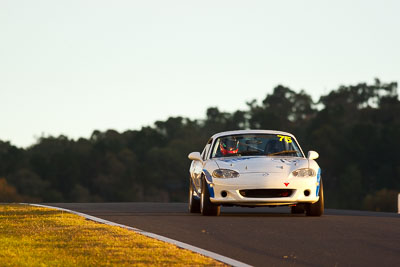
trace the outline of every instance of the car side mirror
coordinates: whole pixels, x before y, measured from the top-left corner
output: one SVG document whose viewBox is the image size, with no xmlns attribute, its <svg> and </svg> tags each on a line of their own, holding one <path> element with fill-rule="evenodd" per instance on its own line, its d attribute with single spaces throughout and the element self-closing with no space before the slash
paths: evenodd
<svg viewBox="0 0 400 267">
<path fill-rule="evenodd" d="M 319 156 L 319 154 L 315 151 L 309 151 L 308 154 L 307 158 L 311 160 L 317 159 Z"/>
<path fill-rule="evenodd" d="M 201 155 L 199 152 L 193 152 L 189 154 L 188 157 L 191 160 L 203 162 Z"/>
</svg>

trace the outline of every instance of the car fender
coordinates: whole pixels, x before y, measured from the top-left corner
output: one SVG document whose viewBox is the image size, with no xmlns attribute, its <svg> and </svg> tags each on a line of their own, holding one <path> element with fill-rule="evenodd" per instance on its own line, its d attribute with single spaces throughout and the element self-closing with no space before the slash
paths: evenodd
<svg viewBox="0 0 400 267">
<path fill-rule="evenodd" d="M 212 175 L 213 171 L 219 168 L 215 161 L 213 160 L 208 160 L 204 163 L 203 170 L 203 176 L 206 182 L 210 195 L 211 198 L 213 198 L 215 194 L 214 195 L 213 183 L 213 179 Z"/>
<path fill-rule="evenodd" d="M 309 158 L 309 168 L 313 169 L 316 173 L 316 189 L 315 191 L 317 196 L 318 196 L 320 187 L 321 179 L 321 169 L 315 160 L 310 160 Z"/>
</svg>

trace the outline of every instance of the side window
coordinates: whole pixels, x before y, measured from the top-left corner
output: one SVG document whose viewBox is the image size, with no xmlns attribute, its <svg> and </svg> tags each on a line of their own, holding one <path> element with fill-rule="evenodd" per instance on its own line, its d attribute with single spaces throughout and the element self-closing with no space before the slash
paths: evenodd
<svg viewBox="0 0 400 267">
<path fill-rule="evenodd" d="M 209 146 L 211 145 L 207 144 L 203 150 L 201 154 L 202 159 L 205 160 L 207 153 L 209 149 Z"/>
<path fill-rule="evenodd" d="M 201 154 L 203 160 L 204 160 L 208 159 L 209 155 L 210 148 L 212 141 L 212 139 L 210 139 L 204 149 L 202 153 Z"/>
<path fill-rule="evenodd" d="M 219 157 L 221 156 L 219 152 L 220 142 L 220 138 L 218 138 L 215 143 L 214 145 L 214 149 L 213 149 L 211 157 Z"/>
<path fill-rule="evenodd" d="M 203 160 L 211 158 L 210 157 L 211 146 L 213 139 L 210 139 L 207 144 L 207 151 L 204 158 L 203 159 Z"/>
</svg>

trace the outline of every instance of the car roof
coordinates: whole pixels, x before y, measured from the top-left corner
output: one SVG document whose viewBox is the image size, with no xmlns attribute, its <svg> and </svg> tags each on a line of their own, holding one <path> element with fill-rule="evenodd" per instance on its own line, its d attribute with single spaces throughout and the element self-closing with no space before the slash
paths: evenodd
<svg viewBox="0 0 400 267">
<path fill-rule="evenodd" d="M 294 135 L 290 133 L 281 131 L 271 130 L 255 130 L 249 129 L 251 130 L 241 130 L 227 131 L 214 134 L 211 138 L 214 139 L 223 136 L 230 135 L 249 134 L 278 134 L 285 135 L 289 136 L 294 137 Z"/>
</svg>

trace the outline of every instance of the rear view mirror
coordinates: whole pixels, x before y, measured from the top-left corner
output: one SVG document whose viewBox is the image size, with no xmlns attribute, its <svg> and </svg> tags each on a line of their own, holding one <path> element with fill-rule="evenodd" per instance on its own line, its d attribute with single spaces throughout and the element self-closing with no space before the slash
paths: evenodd
<svg viewBox="0 0 400 267">
<path fill-rule="evenodd" d="M 189 154 L 188 157 L 191 161 L 192 160 L 203 162 L 202 157 L 201 159 L 201 154 L 198 152 L 193 152 Z"/>
<path fill-rule="evenodd" d="M 318 158 L 319 156 L 319 154 L 315 151 L 309 151 L 308 154 L 307 158 L 313 160 Z"/>
</svg>

